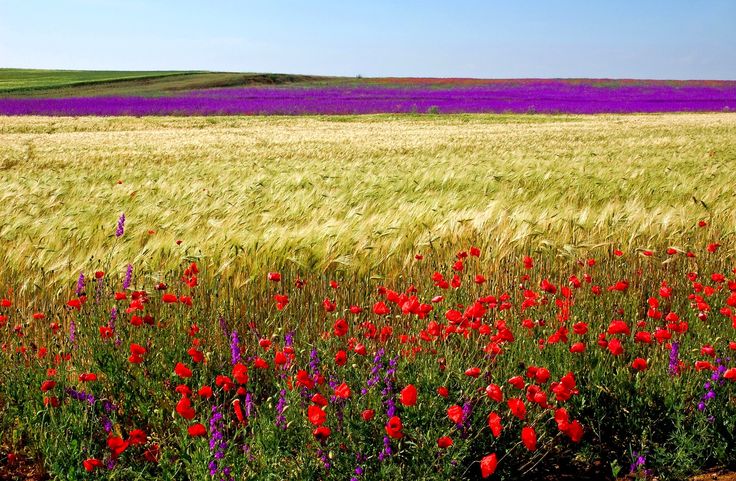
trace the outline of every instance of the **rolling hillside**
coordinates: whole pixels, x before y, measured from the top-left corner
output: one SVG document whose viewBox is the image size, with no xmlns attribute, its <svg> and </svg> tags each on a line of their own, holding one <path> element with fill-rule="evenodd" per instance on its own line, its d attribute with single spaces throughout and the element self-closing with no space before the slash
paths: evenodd
<svg viewBox="0 0 736 481">
<path fill-rule="evenodd" d="M 61 97 L 84 96 L 135 95 L 153 96 L 187 90 L 255 85 L 275 85 L 306 82 L 322 82 L 336 80 L 331 77 L 322 77 L 286 74 L 242 73 L 192 71 L 94 71 L 15 69 L 0 69 L 0 97 Z"/>
</svg>

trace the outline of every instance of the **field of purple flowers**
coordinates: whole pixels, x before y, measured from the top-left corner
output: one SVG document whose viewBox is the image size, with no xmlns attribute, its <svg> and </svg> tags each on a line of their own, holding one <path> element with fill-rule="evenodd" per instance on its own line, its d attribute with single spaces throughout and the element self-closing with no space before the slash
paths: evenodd
<svg viewBox="0 0 736 481">
<path fill-rule="evenodd" d="M 727 111 L 736 108 L 736 82 L 595 81 L 547 80 L 463 81 L 433 82 L 429 79 L 411 79 L 407 81 L 373 79 L 372 81 L 304 86 L 203 89 L 158 96 L 93 96 L 58 98 L 0 98 L 0 115 L 98 115 L 105 116 L 128 115 L 136 116 L 157 115 L 264 115 L 418 113 L 569 113 L 577 114 L 700 111 Z"/>
</svg>

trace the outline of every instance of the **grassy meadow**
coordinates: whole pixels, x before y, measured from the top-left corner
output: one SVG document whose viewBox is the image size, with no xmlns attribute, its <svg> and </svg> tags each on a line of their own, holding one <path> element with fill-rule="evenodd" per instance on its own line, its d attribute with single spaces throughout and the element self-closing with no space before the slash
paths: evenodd
<svg viewBox="0 0 736 481">
<path fill-rule="evenodd" d="M 594 479 L 682 479 L 708 468 L 736 466 L 736 208 L 736 113 L 632 115 L 410 115 L 271 117 L 0 117 L 0 479 L 20 464 L 36 463 L 52 479 L 469 479 L 535 479 L 587 474 Z"/>
</svg>

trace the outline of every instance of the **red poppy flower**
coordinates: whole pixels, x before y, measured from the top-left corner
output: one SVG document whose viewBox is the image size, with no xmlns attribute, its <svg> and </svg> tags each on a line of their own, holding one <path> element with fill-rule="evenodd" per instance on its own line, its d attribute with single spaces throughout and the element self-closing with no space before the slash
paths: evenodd
<svg viewBox="0 0 736 481">
<path fill-rule="evenodd" d="M 314 405 L 310 405 L 307 412 L 308 418 L 311 424 L 318 426 L 322 425 L 326 420 L 326 414 L 322 408 L 318 406 Z"/>
<path fill-rule="evenodd" d="M 336 304 L 329 299 L 330 298 L 325 298 L 323 302 L 323 306 L 325 311 L 328 312 L 333 312 L 336 308 Z"/>
<path fill-rule="evenodd" d="M 168 303 L 177 303 L 178 299 L 176 295 L 174 294 L 169 293 L 165 293 L 162 297 L 163 302 Z"/>
<path fill-rule="evenodd" d="M 236 418 L 240 424 L 245 425 L 247 424 L 241 405 L 241 402 L 239 398 L 237 398 L 232 402 L 233 410 L 235 414 Z M 241 394 L 239 391 L 238 395 L 245 395 L 245 391 Z"/>
<path fill-rule="evenodd" d="M 523 264 L 525 269 L 529 270 L 533 268 L 534 264 L 534 262 L 532 258 L 528 256 L 525 256 L 523 259 Z"/>
<path fill-rule="evenodd" d="M 405 406 L 412 406 L 416 405 L 417 399 L 417 390 L 415 386 L 411 384 L 409 384 L 401 391 L 400 396 L 400 402 Z"/>
<path fill-rule="evenodd" d="M 281 280 L 281 274 L 277 272 L 269 272 L 267 276 L 268 280 L 274 282 L 280 282 Z"/>
<path fill-rule="evenodd" d="M 476 367 L 471 367 L 465 371 L 465 375 L 469 377 L 478 378 L 481 372 L 480 368 Z"/>
<path fill-rule="evenodd" d="M 112 453 L 112 457 L 116 458 L 126 450 L 129 444 L 128 442 L 119 437 L 112 436 L 107 439 L 107 444 Z"/>
<path fill-rule="evenodd" d="M 187 397 L 182 397 L 176 406 L 176 412 L 186 419 L 189 420 L 193 419 L 195 415 L 195 411 L 192 407 L 190 399 Z"/>
<path fill-rule="evenodd" d="M 350 397 L 351 395 L 351 391 L 348 385 L 344 382 L 343 383 L 336 387 L 335 386 L 334 392 L 337 397 L 342 399 L 346 399 Z"/>
<path fill-rule="evenodd" d="M 353 349 L 353 353 L 354 352 L 359 355 L 364 356 L 367 354 L 367 349 L 365 345 L 361 343 L 357 343 Z"/>
<path fill-rule="evenodd" d="M 335 355 L 335 363 L 339 366 L 344 366 L 347 362 L 347 355 L 346 351 L 343 350 L 339 350 Z"/>
<path fill-rule="evenodd" d="M 449 437 L 445 436 L 441 436 L 443 437 L 438 438 L 437 443 L 439 448 L 445 449 L 453 445 L 453 440 Z"/>
<path fill-rule="evenodd" d="M 344 318 L 340 318 L 335 321 L 333 325 L 333 332 L 335 336 L 340 337 L 345 336 L 348 332 L 348 326 L 347 322 Z"/>
<path fill-rule="evenodd" d="M 42 382 L 41 386 L 41 390 L 42 392 L 46 392 L 52 389 L 56 386 L 56 382 L 52 380 L 46 380 Z"/>
<path fill-rule="evenodd" d="M 288 359 L 283 351 L 277 351 L 274 356 L 274 363 L 277 365 L 282 366 L 287 363 Z"/>
<path fill-rule="evenodd" d="M 464 413 L 462 407 L 458 405 L 454 405 L 447 409 L 447 413 L 448 417 L 451 421 L 457 425 L 462 424 L 464 417 Z"/>
<path fill-rule="evenodd" d="M 194 347 L 191 347 L 188 351 L 187 349 L 187 354 L 191 357 L 193 362 L 198 363 L 200 363 L 204 361 L 204 355 L 202 351 L 198 350 Z"/>
<path fill-rule="evenodd" d="M 519 419 L 524 419 L 526 415 L 526 407 L 524 403 L 521 399 L 517 398 L 511 398 L 506 402 L 512 414 Z"/>
<path fill-rule="evenodd" d="M 612 339 L 608 342 L 607 349 L 610 351 L 612 355 L 617 356 L 623 354 L 624 351 L 621 342 L 617 339 Z"/>
<path fill-rule="evenodd" d="M 510 384 L 517 389 L 522 390 L 525 386 L 525 382 L 522 376 L 514 376 L 508 380 L 509 385 Z"/>
<path fill-rule="evenodd" d="M 390 310 L 383 301 L 378 301 L 380 302 L 375 303 L 373 307 L 373 312 L 378 315 L 385 315 L 390 313 Z"/>
<path fill-rule="evenodd" d="M 489 427 L 493 433 L 494 437 L 498 438 L 501 434 L 502 430 L 501 417 L 495 412 L 491 412 L 488 417 L 487 422 Z"/>
<path fill-rule="evenodd" d="M 191 437 L 203 437 L 207 435 L 207 431 L 204 425 L 200 423 L 197 423 L 193 425 L 188 427 L 188 435 Z"/>
<path fill-rule="evenodd" d="M 583 335 L 587 333 L 588 331 L 588 325 L 583 322 L 579 322 L 573 325 L 573 332 L 578 335 Z"/>
<path fill-rule="evenodd" d="M 160 446 L 157 444 L 152 444 L 144 453 L 144 458 L 149 462 L 153 463 L 157 463 L 159 459 L 160 451 Z"/>
<path fill-rule="evenodd" d="M 91 472 L 98 468 L 102 468 L 104 465 L 102 461 L 95 458 L 89 458 L 83 461 L 83 465 L 84 469 L 88 472 Z"/>
<path fill-rule="evenodd" d="M 362 410 L 361 416 L 364 421 L 369 421 L 373 419 L 375 414 L 375 411 L 371 409 L 367 409 L 363 411 Z"/>
<path fill-rule="evenodd" d="M 525 426 L 527 427 L 522 428 L 521 437 L 522 441 L 526 448 L 530 451 L 535 451 L 537 448 L 537 435 L 533 427 Z"/>
<path fill-rule="evenodd" d="M 402 433 L 403 426 L 401 420 L 398 416 L 392 416 L 388 421 L 385 427 L 386 432 L 388 436 L 394 439 L 399 439 L 403 437 L 403 431 Z"/>
<path fill-rule="evenodd" d="M 481 473 L 483 478 L 487 478 L 492 475 L 496 471 L 497 465 L 497 458 L 495 452 L 482 458 L 480 462 Z"/>
<path fill-rule="evenodd" d="M 572 344 L 568 350 L 572 353 L 583 353 L 585 350 L 585 344 L 581 342 L 577 342 L 577 343 Z"/>
<path fill-rule="evenodd" d="M 74 309 L 80 310 L 83 303 L 83 298 L 79 297 L 81 298 L 72 299 L 67 302 L 67 306 Z"/>
<path fill-rule="evenodd" d="M 621 334 L 626 335 L 630 335 L 630 329 L 624 321 L 620 320 L 613 320 L 609 325 L 607 332 L 610 335 Z"/>
<path fill-rule="evenodd" d="M 186 385 L 182 384 L 181 384 L 177 386 L 176 385 L 175 392 L 176 392 L 183 396 L 189 397 L 192 393 L 192 391 L 190 387 Z"/>
<path fill-rule="evenodd" d="M 503 392 L 499 386 L 495 384 L 489 384 L 486 388 L 486 396 L 487 396 L 497 402 L 503 401 Z"/>
<path fill-rule="evenodd" d="M 631 367 L 635 370 L 639 371 L 643 371 L 647 369 L 648 367 L 647 362 L 645 359 L 638 357 L 632 362 Z"/>
<path fill-rule="evenodd" d="M 232 375 L 234 380 L 239 384 L 247 384 L 249 379 L 248 370 L 247 366 L 240 363 L 238 363 L 233 366 Z"/>
<path fill-rule="evenodd" d="M 144 347 L 134 343 L 130 343 L 130 349 L 131 355 L 128 359 L 130 363 L 138 364 L 143 362 L 143 355 L 147 352 Z"/>
<path fill-rule="evenodd" d="M 314 388 L 314 382 L 306 371 L 302 369 L 298 371 L 296 376 L 297 384 L 306 388 L 310 390 Z"/>
<path fill-rule="evenodd" d="M 571 440 L 576 443 L 582 439 L 584 432 L 582 425 L 579 421 L 575 420 L 576 421 L 571 422 L 568 428 L 565 432 Z"/>
<path fill-rule="evenodd" d="M 216 386 L 224 388 L 222 389 L 226 391 L 227 391 L 231 390 L 234 386 L 233 382 L 232 381 L 229 377 L 222 375 L 217 375 L 215 379 L 215 382 Z"/>
<path fill-rule="evenodd" d="M 145 444 L 147 439 L 146 433 L 140 429 L 134 429 L 129 433 L 128 438 L 128 443 L 132 446 Z"/>
<path fill-rule="evenodd" d="M 175 367 L 174 372 L 176 375 L 182 378 L 190 378 L 192 375 L 192 371 L 187 366 L 180 362 L 178 362 Z"/>
<path fill-rule="evenodd" d="M 326 426 L 320 426 L 313 430 L 313 436 L 319 441 L 324 441 L 330 436 L 331 432 L 330 428 Z"/>
</svg>

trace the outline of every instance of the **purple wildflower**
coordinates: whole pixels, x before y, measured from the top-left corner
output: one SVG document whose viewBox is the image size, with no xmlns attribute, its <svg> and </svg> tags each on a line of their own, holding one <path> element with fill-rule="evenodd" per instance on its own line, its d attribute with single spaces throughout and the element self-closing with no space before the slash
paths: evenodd
<svg viewBox="0 0 736 481">
<path fill-rule="evenodd" d="M 113 425 L 110 419 L 104 416 L 102 416 L 102 420 L 103 428 L 104 429 L 106 433 L 110 433 L 112 431 Z"/>
<path fill-rule="evenodd" d="M 632 455 L 635 459 L 630 466 L 630 474 L 643 472 L 647 477 L 651 474 L 651 470 L 646 469 L 646 465 L 647 459 L 645 453 L 641 453 L 633 452 Z"/>
<path fill-rule="evenodd" d="M 320 376 L 320 372 L 319 368 L 320 362 L 317 349 L 312 349 L 310 352 L 310 360 L 309 364 L 310 370 L 315 381 Z"/>
<path fill-rule="evenodd" d="M 110 318 L 108 322 L 108 326 L 114 333 L 115 331 L 115 325 L 117 318 L 118 314 L 117 307 L 113 307 L 111 310 L 110 314 Z"/>
<path fill-rule="evenodd" d="M 230 468 L 224 467 L 220 470 L 218 462 L 224 458 L 228 446 L 226 441 L 224 441 L 224 436 L 222 430 L 224 427 L 223 417 L 219 410 L 218 406 L 212 406 L 212 414 L 209 421 L 210 431 L 209 448 L 214 459 L 208 463 L 210 476 L 216 476 L 219 471 L 226 477 L 222 479 L 228 479 L 233 480 L 230 476 Z"/>
<path fill-rule="evenodd" d="M 287 425 L 286 418 L 283 414 L 286 406 L 286 390 L 282 389 L 279 395 L 279 399 L 276 408 L 277 415 L 275 424 L 283 430 L 287 430 Z"/>
<path fill-rule="evenodd" d="M 679 345 L 676 341 L 671 344 L 669 359 L 669 364 L 668 371 L 671 376 L 675 376 L 679 374 Z"/>
<path fill-rule="evenodd" d="M 241 357 L 241 353 L 240 352 L 238 335 L 237 330 L 233 330 L 230 337 L 231 339 L 230 345 L 231 353 L 231 364 L 234 365 L 238 363 Z"/>
<path fill-rule="evenodd" d="M 86 401 L 91 405 L 95 405 L 95 399 L 94 395 L 90 393 L 86 393 L 85 391 L 79 391 L 70 387 L 66 392 L 73 399 L 80 401 Z"/>
<path fill-rule="evenodd" d="M 249 418 L 251 417 L 254 409 L 254 404 L 252 398 L 252 396 L 250 392 L 246 392 L 245 399 L 245 415 L 248 419 Z"/>
<path fill-rule="evenodd" d="M 98 304 L 99 303 L 101 299 L 103 291 L 104 280 L 104 276 L 102 277 L 97 278 L 97 282 L 95 294 L 95 300 Z"/>
<path fill-rule="evenodd" d="M 81 296 L 84 291 L 85 287 L 85 278 L 83 273 L 80 273 L 77 283 L 76 291 L 75 292 L 77 297 Z"/>
<path fill-rule="evenodd" d="M 227 335 L 228 331 L 229 332 L 226 320 L 225 320 L 224 316 L 220 316 L 218 320 L 219 321 L 219 325 L 224 335 Z"/>
<path fill-rule="evenodd" d="M 132 280 L 133 268 L 132 264 L 128 264 L 126 272 L 126 275 L 123 282 L 123 289 L 126 290 L 129 288 Z"/>
<path fill-rule="evenodd" d="M 329 452 L 325 450 L 321 449 L 319 449 L 317 454 L 323 464 L 323 466 L 325 470 L 329 470 L 331 468 L 331 464 L 329 458 Z"/>
<path fill-rule="evenodd" d="M 383 448 L 381 452 L 378 457 L 379 461 L 383 461 L 387 458 L 391 456 L 392 452 L 390 440 L 388 436 L 384 436 L 383 439 Z"/>
<path fill-rule="evenodd" d="M 126 214 L 122 213 L 119 218 L 115 235 L 118 238 L 122 237 L 124 234 L 125 219 L 125 215 Z"/>
<path fill-rule="evenodd" d="M 73 319 L 70 323 L 69 328 L 69 342 L 74 345 L 76 344 L 76 325 Z"/>
</svg>

